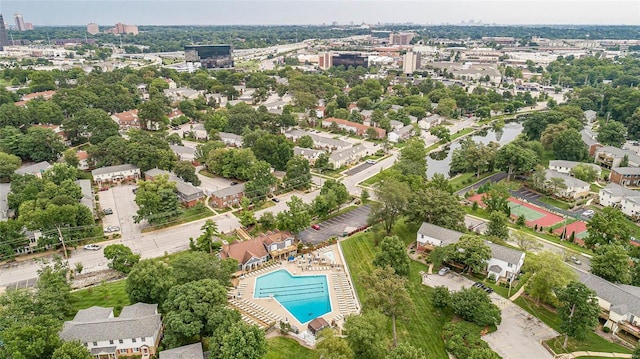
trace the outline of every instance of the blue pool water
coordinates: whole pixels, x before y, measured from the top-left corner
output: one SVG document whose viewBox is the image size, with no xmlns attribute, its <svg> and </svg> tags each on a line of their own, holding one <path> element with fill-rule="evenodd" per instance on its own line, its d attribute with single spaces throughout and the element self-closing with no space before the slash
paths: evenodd
<svg viewBox="0 0 640 359">
<path fill-rule="evenodd" d="M 254 294 L 254 298 L 268 298 L 271 296 L 281 304 L 287 310 L 301 323 L 306 323 L 331 311 L 331 307 L 328 288 L 327 278 L 325 275 L 295 276 L 291 275 L 287 270 L 283 269 L 261 276 L 256 279 L 256 284 Z"/>
</svg>

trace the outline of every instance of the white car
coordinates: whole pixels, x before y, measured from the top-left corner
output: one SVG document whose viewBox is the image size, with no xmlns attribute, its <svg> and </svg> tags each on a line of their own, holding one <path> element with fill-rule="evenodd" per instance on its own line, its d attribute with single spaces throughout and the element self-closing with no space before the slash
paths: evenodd
<svg viewBox="0 0 640 359">
<path fill-rule="evenodd" d="M 111 225 L 104 228 L 104 233 L 110 233 L 120 231 L 120 227 L 116 226 L 113 226 Z"/>
<path fill-rule="evenodd" d="M 88 244 L 83 247 L 86 250 L 98 250 L 102 247 L 100 245 L 96 244 Z"/>
<path fill-rule="evenodd" d="M 587 210 L 582 213 L 582 216 L 589 218 L 594 216 L 595 214 L 596 213 L 592 210 Z"/>
<path fill-rule="evenodd" d="M 450 268 L 446 267 L 444 267 L 440 269 L 438 273 L 440 276 L 444 276 L 450 272 Z"/>
</svg>

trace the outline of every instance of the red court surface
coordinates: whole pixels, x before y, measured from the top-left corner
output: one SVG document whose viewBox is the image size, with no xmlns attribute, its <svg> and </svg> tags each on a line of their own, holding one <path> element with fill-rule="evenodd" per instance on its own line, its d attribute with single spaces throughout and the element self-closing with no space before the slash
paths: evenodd
<svg viewBox="0 0 640 359">
<path fill-rule="evenodd" d="M 560 216 L 550 213 L 545 210 L 533 205 L 512 197 L 510 197 L 509 201 L 519 206 L 525 207 L 528 211 L 532 211 L 536 212 L 541 217 L 534 219 L 526 221 L 528 227 L 533 227 L 536 225 L 539 227 L 547 227 L 552 226 L 565 220 Z M 478 194 L 468 198 L 469 201 L 473 202 L 477 202 L 479 206 L 485 207 L 482 201 L 483 194 Z M 517 215 L 512 214 L 512 217 L 517 218 Z M 515 207 L 512 207 L 512 213 L 513 213 Z M 525 216 L 526 219 L 526 213 Z"/>
<path fill-rule="evenodd" d="M 566 226 L 566 239 L 570 238 L 571 234 L 574 233 L 574 240 L 576 244 L 583 245 L 584 241 L 583 240 L 587 233 L 586 223 L 581 221 L 576 221 Z M 564 230 L 564 225 L 554 230 L 554 233 L 561 234 Z"/>
</svg>

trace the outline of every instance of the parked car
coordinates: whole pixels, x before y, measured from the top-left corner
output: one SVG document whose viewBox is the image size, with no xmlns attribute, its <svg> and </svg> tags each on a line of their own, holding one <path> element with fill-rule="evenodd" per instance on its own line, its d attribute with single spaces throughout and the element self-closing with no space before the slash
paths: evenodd
<svg viewBox="0 0 640 359">
<path fill-rule="evenodd" d="M 371 165 L 376 164 L 376 161 L 374 160 L 367 160 L 366 163 L 369 164 L 373 164 Z"/>
<path fill-rule="evenodd" d="M 106 191 L 110 188 L 108 187 L 102 187 L 101 186 L 100 191 Z"/>
<path fill-rule="evenodd" d="M 104 229 L 104 233 L 110 233 L 120 231 L 120 227 L 118 226 L 117 226 L 110 225 L 105 228 Z"/>
<path fill-rule="evenodd" d="M 450 272 L 450 268 L 446 267 L 444 267 L 440 269 L 438 273 L 440 276 L 444 276 Z"/>
<path fill-rule="evenodd" d="M 582 214 L 582 216 L 589 218 L 594 216 L 595 214 L 595 212 L 594 211 L 589 209 L 589 210 L 584 211 Z"/>
<path fill-rule="evenodd" d="M 281 201 L 279 199 L 274 197 L 274 198 L 271 199 L 273 202 L 278 203 Z"/>
<path fill-rule="evenodd" d="M 235 182 L 231 182 L 230 185 L 231 186 L 237 185 L 239 183 Z"/>
<path fill-rule="evenodd" d="M 110 208 L 105 208 L 103 211 L 104 214 L 107 215 L 111 215 L 113 214 L 113 210 Z"/>
<path fill-rule="evenodd" d="M 581 265 L 582 263 L 579 259 L 574 256 L 573 256 L 570 258 L 573 263 L 577 265 Z"/>
<path fill-rule="evenodd" d="M 320 230 L 320 226 L 316 224 L 315 224 L 310 227 L 315 230 Z"/>
<path fill-rule="evenodd" d="M 88 244 L 83 247 L 86 250 L 98 250 L 102 247 L 100 245 L 96 244 Z"/>
</svg>

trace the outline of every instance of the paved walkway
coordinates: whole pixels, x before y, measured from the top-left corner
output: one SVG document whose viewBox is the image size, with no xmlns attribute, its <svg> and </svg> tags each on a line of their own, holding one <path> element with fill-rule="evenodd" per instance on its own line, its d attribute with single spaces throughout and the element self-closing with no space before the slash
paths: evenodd
<svg viewBox="0 0 640 359">
<path fill-rule="evenodd" d="M 525 284 L 513 295 L 508 299 L 513 302 L 514 301 L 524 292 L 526 285 L 527 284 Z"/>
<path fill-rule="evenodd" d="M 632 358 L 631 354 L 616 353 L 598 352 L 582 351 L 576 352 L 556 355 L 555 358 L 562 359 L 567 359 L 585 357 L 598 357 L 619 358 Z"/>
</svg>

